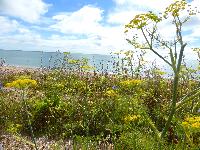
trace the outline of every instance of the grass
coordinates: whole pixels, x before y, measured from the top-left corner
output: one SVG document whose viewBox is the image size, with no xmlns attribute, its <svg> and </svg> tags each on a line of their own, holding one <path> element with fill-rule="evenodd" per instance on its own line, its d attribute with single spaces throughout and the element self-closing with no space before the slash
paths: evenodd
<svg viewBox="0 0 200 150">
<path fill-rule="evenodd" d="M 175 149 L 179 150 L 190 149 L 197 150 L 200 146 L 200 99 L 200 85 L 199 81 L 200 67 L 194 68 L 187 67 L 184 60 L 184 51 L 187 44 L 183 41 L 182 30 L 183 25 L 189 20 L 190 16 L 195 15 L 195 10 L 188 5 L 186 1 L 176 1 L 167 7 L 165 11 L 158 16 L 152 12 L 145 13 L 136 15 L 125 27 L 125 32 L 133 31 L 133 38 L 126 40 L 136 49 L 141 49 L 140 53 L 131 51 L 120 51 L 117 55 L 116 59 L 110 60 L 106 66 L 101 63 L 93 66 L 101 66 L 98 70 L 88 64 L 88 60 L 84 58 L 80 59 L 72 59 L 69 53 L 64 53 L 62 58 L 54 63 L 56 66 L 51 69 L 47 70 L 42 69 L 33 71 L 15 72 L 6 73 L 4 67 L 1 67 L 0 86 L 1 86 L 0 97 L 0 127 L 2 133 L 18 136 L 20 140 L 27 136 L 28 141 L 32 140 L 31 147 L 37 149 L 44 148 L 44 143 L 37 140 L 42 137 L 46 140 L 54 141 L 47 149 L 64 149 L 64 147 L 70 149 L 127 149 L 134 150 Z M 176 32 L 174 41 L 166 41 L 162 39 L 158 31 L 157 24 L 169 17 L 171 23 L 175 26 Z M 170 75 L 154 64 L 145 65 L 144 56 L 147 50 L 149 50 L 159 57 L 171 69 L 173 73 Z M 168 49 L 168 57 L 163 56 L 158 49 Z M 139 32 L 145 42 L 138 41 L 138 36 L 135 31 Z M 200 61 L 200 53 L 199 48 L 192 49 L 197 53 L 199 63 Z M 180 16 L 183 10 L 188 10 L 186 18 Z M 114 74 L 109 74 L 110 68 Z M 5 140 L 2 145 L 6 148 Z M 13 147 L 20 147 L 15 143 Z"/>
<path fill-rule="evenodd" d="M 200 106 L 198 93 L 192 100 L 189 100 L 177 110 L 164 139 L 161 141 L 158 136 L 162 131 L 165 126 L 169 112 L 169 107 L 172 95 L 172 77 L 163 77 L 163 71 L 155 67 L 148 70 L 141 68 L 141 74 L 135 73 L 123 74 L 122 72 L 110 75 L 106 73 L 102 74 L 97 72 L 93 73 L 73 67 L 67 67 L 59 68 L 46 71 L 32 71 L 5 73 L 1 78 L 2 87 L 0 91 L 0 122 L 1 130 L 5 133 L 23 138 L 28 136 L 29 142 L 36 140 L 36 147 L 40 147 L 41 145 L 38 139 L 42 137 L 49 140 L 56 140 L 58 144 L 54 143 L 51 149 L 62 149 L 62 144 L 67 145 L 65 141 L 71 141 L 71 146 L 75 149 L 143 149 L 158 149 L 159 143 L 162 144 L 163 149 L 197 149 L 200 145 L 199 135 L 200 133 L 200 124 L 198 111 Z M 199 75 L 194 79 L 182 80 L 189 74 L 183 74 L 180 78 L 180 85 L 178 88 L 178 98 L 179 100 L 188 93 L 199 87 Z M 27 79 L 30 79 L 35 82 L 33 87 Z M 148 74 L 142 75 L 142 72 L 148 72 Z M 22 90 L 25 94 L 22 99 Z M 16 86 L 17 81 L 21 83 Z M 76 64 L 77 68 L 81 66 Z"/>
</svg>

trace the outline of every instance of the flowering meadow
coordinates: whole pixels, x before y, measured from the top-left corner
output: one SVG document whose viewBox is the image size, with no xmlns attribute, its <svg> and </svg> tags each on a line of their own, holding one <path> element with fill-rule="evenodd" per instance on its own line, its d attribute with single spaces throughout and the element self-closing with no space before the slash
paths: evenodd
<svg viewBox="0 0 200 150">
<path fill-rule="evenodd" d="M 70 66 L 66 63 L 63 67 L 51 69 L 24 69 L 16 72 L 17 68 L 1 67 L 1 75 L 0 79 L 1 83 L 0 98 L 0 127 L 2 136 L 0 140 L 4 141 L 5 148 L 10 148 L 6 144 L 4 135 L 14 136 L 18 141 L 12 147 L 16 147 L 19 141 L 22 149 L 24 145 L 29 145 L 27 149 L 36 147 L 41 150 L 43 147 L 47 149 L 63 149 L 66 147 L 73 149 L 158 149 L 160 141 L 156 135 L 163 130 L 169 111 L 169 106 L 171 102 L 172 92 L 172 76 L 163 71 L 152 64 L 152 68 L 146 69 L 143 64 L 140 67 L 141 74 L 138 74 L 138 68 L 134 68 L 133 72 L 118 72 L 118 74 L 114 74 L 85 69 L 90 67 L 82 67 L 80 61 L 75 61 Z M 199 147 L 200 141 L 200 120 L 199 113 L 200 103 L 199 78 L 197 69 L 189 72 L 184 70 L 192 69 L 182 65 L 180 85 L 178 88 L 178 94 L 177 111 L 172 121 L 165 137 L 161 144 L 166 149 L 194 149 Z M 188 97 L 187 102 L 183 104 L 179 104 L 183 97 Z M 120 68 L 127 64 L 114 63 Z M 48 145 L 47 140 L 51 141 Z"/>
<path fill-rule="evenodd" d="M 188 44 L 184 40 L 183 28 L 186 22 L 193 16 L 200 12 L 190 5 L 184 0 L 177 0 L 166 8 L 164 12 L 158 15 L 150 11 L 149 12 L 136 15 L 125 27 L 125 34 L 131 34 L 127 39 L 128 43 L 133 46 L 133 50 L 126 50 L 115 53 L 113 58 L 105 67 L 102 63 L 91 66 L 86 58 L 76 59 L 72 59 L 67 51 L 63 53 L 64 57 L 57 61 L 60 65 L 55 65 L 55 67 L 31 69 L 10 68 L 2 65 L 0 69 L 0 146 L 6 149 L 47 149 L 58 150 L 62 149 L 87 150 L 87 149 L 94 150 L 98 149 L 103 150 L 170 150 L 174 149 L 179 150 L 199 150 L 200 146 L 200 48 L 191 48 L 197 56 L 197 65 L 189 67 L 186 63 L 185 55 L 184 51 Z M 173 25 L 176 30 L 173 40 L 166 40 L 160 34 L 158 25 L 162 22 L 168 21 Z M 154 62 L 145 60 L 145 56 L 150 51 L 160 59 Z M 159 60 L 165 63 L 164 68 L 158 66 Z M 165 71 L 166 67 L 171 71 Z M 112 67 L 112 73 L 108 70 Z M 100 69 L 95 67 L 100 65 Z"/>
</svg>

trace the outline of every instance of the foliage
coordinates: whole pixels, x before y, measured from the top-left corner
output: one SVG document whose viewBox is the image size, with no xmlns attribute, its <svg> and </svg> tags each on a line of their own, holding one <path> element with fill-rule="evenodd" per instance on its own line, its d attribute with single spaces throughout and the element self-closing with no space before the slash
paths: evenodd
<svg viewBox="0 0 200 150">
<path fill-rule="evenodd" d="M 133 45 L 135 48 L 144 49 L 148 49 L 150 50 L 166 63 L 166 64 L 170 66 L 173 71 L 174 75 L 173 79 L 172 96 L 172 100 L 171 105 L 169 108 L 169 112 L 168 118 L 164 127 L 161 134 L 161 140 L 163 140 L 164 139 L 169 128 L 173 118 L 176 112 L 176 104 L 178 101 L 178 89 L 180 82 L 179 83 L 180 78 L 181 66 L 183 59 L 184 55 L 184 50 L 187 44 L 183 41 L 182 30 L 183 25 L 189 20 L 191 15 L 195 15 L 194 10 L 189 10 L 187 11 L 188 15 L 186 18 L 180 16 L 181 12 L 182 12 L 187 9 L 188 9 L 186 0 L 178 0 L 167 7 L 163 14 L 163 16 L 159 17 L 151 12 L 143 14 L 136 15 L 130 22 L 130 23 L 125 26 L 126 30 L 125 31 L 126 34 L 130 30 L 137 29 L 135 30 L 140 31 L 141 35 L 143 36 L 144 42 L 138 41 L 138 37 L 139 36 L 135 35 L 132 40 L 128 39 L 127 39 L 129 43 Z M 168 41 L 163 40 L 159 34 L 158 31 L 158 27 L 157 25 L 162 21 L 168 19 L 169 15 L 172 19 L 171 23 L 175 25 L 176 31 L 175 39 L 174 42 Z M 169 56 L 170 60 L 166 59 L 166 57 L 163 57 L 161 53 L 158 51 L 158 47 L 164 48 L 168 49 L 169 53 Z M 177 51 L 177 45 L 181 48 Z M 160 135 L 155 132 L 159 138 Z M 179 56 L 177 58 L 177 54 L 178 52 Z M 151 26 L 149 25 L 151 22 Z"/>
<path fill-rule="evenodd" d="M 43 137 L 57 139 L 69 139 L 72 141 L 74 148 L 91 149 L 160 149 L 159 145 L 164 149 L 181 149 L 189 147 L 196 150 L 199 146 L 199 111 L 200 107 L 199 68 L 189 68 L 184 62 L 183 52 L 186 45 L 182 39 L 182 26 L 189 18 L 179 18 L 182 11 L 186 10 L 187 4 L 185 1 L 178 1 L 171 4 L 164 12 L 162 17 L 150 12 L 137 15 L 126 26 L 127 34 L 131 30 L 139 30 L 144 38 L 143 42 L 138 41 L 137 35 L 134 35 L 133 39 L 127 41 L 137 49 L 141 49 L 141 53 L 130 50 L 117 53 L 117 59 L 112 60 L 114 74 L 110 74 L 103 68 L 99 72 L 88 64 L 88 60 L 83 58 L 79 59 L 75 59 L 71 58 L 69 53 L 65 52 L 61 61 L 62 65 L 49 70 L 41 69 L 40 71 L 19 73 L 7 73 L 0 77 L 1 86 L 0 91 L 0 129 L 13 134 L 33 136 L 36 138 Z M 168 17 L 172 17 L 173 23 L 177 29 L 176 40 L 172 42 L 163 40 L 157 31 L 157 25 Z M 146 54 L 146 50 L 151 50 L 162 60 L 171 67 L 174 75 L 170 75 L 154 64 L 149 68 L 145 67 L 144 55 Z M 169 57 L 162 56 L 157 49 L 164 47 L 168 49 Z M 180 46 L 179 57 L 175 48 Z M 55 144 L 53 148 L 58 149 L 60 148 L 59 144 Z M 194 15 L 190 9 L 188 16 Z M 198 47 L 195 50 L 199 55 Z"/>
</svg>

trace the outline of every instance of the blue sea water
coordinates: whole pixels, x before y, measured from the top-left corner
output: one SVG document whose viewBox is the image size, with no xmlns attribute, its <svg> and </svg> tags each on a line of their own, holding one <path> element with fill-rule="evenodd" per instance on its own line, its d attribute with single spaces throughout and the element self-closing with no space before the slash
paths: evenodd
<svg viewBox="0 0 200 150">
<path fill-rule="evenodd" d="M 30 51 L 12 50 L 0 50 L 0 61 L 4 60 L 6 65 L 16 66 L 27 67 L 35 68 L 38 67 L 52 67 L 56 65 L 63 57 L 63 53 L 59 52 L 50 52 L 34 51 Z M 90 54 L 74 53 L 70 53 L 70 58 L 72 59 L 76 59 L 87 58 L 88 60 L 89 65 L 96 66 L 97 68 L 101 68 L 102 64 L 104 65 L 104 69 L 109 63 L 112 63 L 112 56 L 108 55 Z"/>
<path fill-rule="evenodd" d="M 2 60 L 5 60 L 5 65 L 17 66 L 24 67 L 38 68 L 39 67 L 51 68 L 57 66 L 58 66 L 59 62 L 63 57 L 63 53 L 59 52 L 49 52 L 35 51 L 31 51 L 11 50 L 1 50 L 0 48 L 0 66 Z M 93 66 L 98 70 L 96 71 L 111 72 L 115 73 L 115 69 L 113 64 L 118 59 L 114 56 L 110 55 L 90 54 L 75 53 L 71 53 L 70 56 L 71 59 L 76 59 L 87 58 L 88 60 L 89 65 Z M 196 68 L 198 64 L 197 60 L 190 60 L 192 59 L 187 60 L 188 67 Z M 164 66 L 164 70 L 169 73 L 172 71 L 170 71 L 171 69 Z"/>
</svg>

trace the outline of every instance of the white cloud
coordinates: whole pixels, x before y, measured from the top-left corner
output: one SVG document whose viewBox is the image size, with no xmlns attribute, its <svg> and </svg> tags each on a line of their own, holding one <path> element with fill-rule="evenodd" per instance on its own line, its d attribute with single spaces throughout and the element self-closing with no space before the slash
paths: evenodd
<svg viewBox="0 0 200 150">
<path fill-rule="evenodd" d="M 107 21 L 108 23 L 117 24 L 122 26 L 130 22 L 131 18 L 132 20 L 134 16 L 138 14 L 143 13 L 143 11 L 131 10 L 117 10 L 119 9 L 115 10 L 114 11 L 109 13 Z"/>
<path fill-rule="evenodd" d="M 16 31 L 17 30 L 19 25 L 17 21 L 15 20 L 11 20 L 6 17 L 2 16 L 0 16 L 0 23 L 1 27 L 0 34 L 3 34 Z"/>
<path fill-rule="evenodd" d="M 95 7 L 89 6 L 84 6 L 84 7 L 77 11 L 72 13 L 64 13 L 59 15 L 53 16 L 53 19 L 57 21 L 57 23 L 51 26 L 51 28 L 61 32 L 69 34 L 69 33 L 78 34 L 89 34 L 93 33 L 101 27 L 100 22 L 102 19 L 102 15 L 103 11 L 100 9 Z"/>
<path fill-rule="evenodd" d="M 192 32 L 191 36 L 195 38 L 198 38 L 196 37 L 200 38 L 200 25 L 198 26 L 196 26 L 195 29 L 192 30 Z"/>
<path fill-rule="evenodd" d="M 0 16 L 0 22 L 1 26 L 0 35 L 3 36 L 4 36 L 8 34 L 16 34 L 21 33 L 19 34 L 24 33 L 30 33 L 30 30 L 24 26 L 22 25 L 17 21 L 13 19 L 9 19 L 8 17 Z"/>
<path fill-rule="evenodd" d="M 193 40 L 189 40 L 194 44 L 196 42 L 198 42 L 200 37 L 200 13 L 199 9 L 200 11 L 200 5 L 199 0 L 192 0 L 194 1 L 190 2 L 191 6 L 192 9 L 197 10 L 197 11 L 196 15 L 192 16 L 190 20 L 185 24 L 186 29 L 183 30 L 187 30 L 191 32 L 192 33 L 188 34 L 187 38 L 191 39 Z"/>
<path fill-rule="evenodd" d="M 192 0 L 190 3 L 193 9 L 195 9 L 195 7 L 199 9 L 198 10 L 200 9 L 200 5 L 199 0 Z"/>
<path fill-rule="evenodd" d="M 132 9 L 137 10 L 150 10 L 159 11 L 159 12 L 164 10 L 167 6 L 173 2 L 175 1 L 173 0 L 150 0 L 152 1 L 146 0 L 112 0 L 116 3 L 117 7 L 126 8 L 130 10 Z"/>
<path fill-rule="evenodd" d="M 104 53 L 106 52 L 102 51 L 103 46 L 99 47 L 97 41 L 96 37 L 91 37 L 84 39 L 78 39 L 71 37 L 65 36 L 53 35 L 50 37 L 48 38 L 42 37 L 38 34 L 34 33 L 26 34 L 20 34 L 12 36 L 8 35 L 3 37 L 1 35 L 0 38 L 0 42 L 1 48 L 8 49 L 19 49 L 31 51 L 35 50 L 50 51 L 54 51 L 58 50 L 63 51 L 79 52 L 86 53 Z M 9 42 L 9 46 L 8 44 Z"/>
<path fill-rule="evenodd" d="M 18 17 L 23 20 L 32 23 L 37 22 L 40 18 L 41 16 L 45 14 L 48 10 L 49 5 L 45 3 L 41 0 L 6 0 L 1 0 L 0 3 L 0 13 L 11 16 Z"/>
<path fill-rule="evenodd" d="M 65 13 L 58 15 L 57 15 L 52 18 L 58 21 L 54 25 L 49 26 L 53 29 L 63 33 L 67 35 L 71 34 L 75 35 L 80 38 L 79 40 L 71 41 L 69 41 L 75 44 L 76 42 L 79 46 L 79 49 L 82 49 L 82 45 L 87 45 L 88 49 L 92 49 L 93 46 L 92 54 L 93 53 L 97 53 L 94 51 L 97 51 L 101 53 L 108 53 L 109 50 L 117 50 L 125 48 L 129 47 L 128 46 L 128 44 L 125 39 L 124 32 L 124 26 L 119 25 L 117 26 L 113 26 L 109 25 L 109 22 L 107 25 L 100 23 L 104 20 L 103 12 L 101 9 L 91 6 L 84 6 L 84 7 L 77 11 L 72 13 Z M 73 49 L 78 46 L 75 46 L 71 48 Z"/>
<path fill-rule="evenodd" d="M 100 29 L 93 33 L 89 35 L 85 36 L 74 34 L 64 35 L 54 34 L 48 37 L 41 36 L 40 33 L 35 32 L 21 27 L 17 30 L 18 32 L 17 34 L 0 36 L 0 42 L 1 48 L 10 49 L 36 50 L 55 51 L 59 49 L 61 51 L 67 51 L 76 52 L 89 53 L 110 54 L 108 53 L 112 50 L 116 50 L 118 51 L 124 48 L 128 45 L 129 46 L 125 40 L 123 34 L 123 28 L 119 27 L 102 26 Z"/>
</svg>

